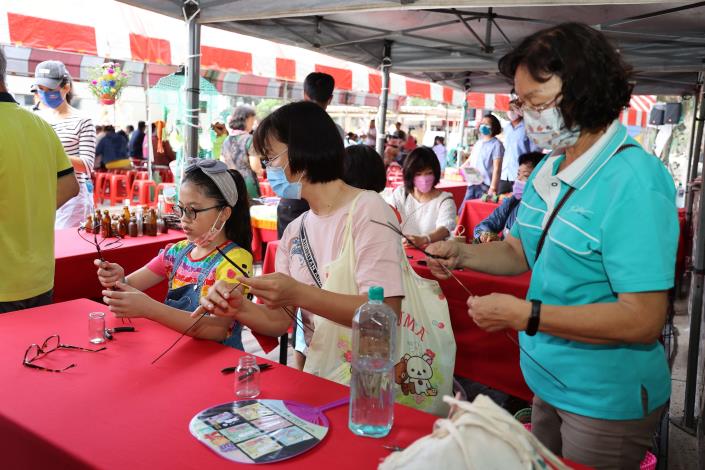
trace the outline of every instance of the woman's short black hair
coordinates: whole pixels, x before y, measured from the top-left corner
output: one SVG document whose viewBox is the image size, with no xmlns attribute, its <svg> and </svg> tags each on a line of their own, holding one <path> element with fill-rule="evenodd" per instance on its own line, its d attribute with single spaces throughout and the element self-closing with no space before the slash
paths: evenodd
<svg viewBox="0 0 705 470">
<path fill-rule="evenodd" d="M 632 67 L 625 63 L 620 55 L 604 34 L 584 24 L 578 23 L 566 23 L 542 30 L 524 39 L 519 46 L 502 58 L 499 63 L 499 72 L 513 81 L 517 68 L 521 65 L 525 66 L 533 79 L 539 82 L 546 82 L 553 74 L 562 79 L 562 98 L 560 102 L 560 109 L 568 129 L 578 125 L 581 129 L 591 132 L 602 130 L 618 118 L 622 110 L 629 104 L 633 86 L 629 81 L 632 75 Z"/>
<path fill-rule="evenodd" d="M 241 174 L 236 170 L 228 170 L 235 183 L 238 196 L 235 206 L 231 207 L 232 211 L 230 216 L 226 222 L 224 228 L 227 239 L 236 243 L 239 247 L 251 252 L 252 238 L 252 232 L 250 219 L 249 204 L 245 182 Z M 203 172 L 201 168 L 195 167 L 186 171 L 182 183 L 189 183 L 194 185 L 200 189 L 205 196 L 216 200 L 219 205 L 224 206 L 230 206 L 219 189 L 212 179 Z M 243 266 L 246 272 L 248 267 Z"/>
<path fill-rule="evenodd" d="M 353 145 L 345 148 L 345 152 L 343 180 L 347 184 L 357 188 L 379 192 L 383 191 L 386 186 L 386 173 L 384 163 L 382 158 L 373 147 L 366 145 Z"/>
<path fill-rule="evenodd" d="M 486 118 L 490 120 L 491 136 L 493 137 L 502 133 L 502 129 L 501 124 L 498 118 L 489 112 L 488 114 L 484 115 L 483 118 L 484 119 Z"/>
<path fill-rule="evenodd" d="M 229 127 L 234 130 L 244 130 L 246 123 L 247 119 L 251 117 L 257 115 L 254 109 L 248 106 L 237 106 L 233 111 L 229 119 Z"/>
<path fill-rule="evenodd" d="M 270 139 L 274 139 L 286 145 L 291 173 L 305 172 L 305 179 L 311 183 L 323 183 L 343 178 L 343 163 L 345 156 L 343 140 L 333 120 L 317 103 L 300 101 L 284 105 L 262 120 L 254 133 L 253 144 L 256 152 L 264 157 L 272 156 Z"/>
<path fill-rule="evenodd" d="M 441 174 L 440 164 L 436 155 L 430 147 L 420 146 L 414 149 L 406 158 L 403 165 L 404 186 L 407 194 L 413 192 L 414 186 L 414 177 L 416 173 L 430 168 L 433 172 L 434 178 L 434 187 L 439 183 Z"/>
</svg>

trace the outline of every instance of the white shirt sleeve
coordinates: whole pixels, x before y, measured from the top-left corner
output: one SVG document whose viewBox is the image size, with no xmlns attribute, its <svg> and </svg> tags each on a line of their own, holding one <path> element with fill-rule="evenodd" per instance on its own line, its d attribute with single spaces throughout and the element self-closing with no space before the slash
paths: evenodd
<svg viewBox="0 0 705 470">
<path fill-rule="evenodd" d="M 451 194 L 447 192 L 443 192 L 438 198 L 437 217 L 436 227 L 439 228 L 443 227 L 447 228 L 450 234 L 452 234 L 456 226 L 457 212 L 457 207 Z"/>
</svg>

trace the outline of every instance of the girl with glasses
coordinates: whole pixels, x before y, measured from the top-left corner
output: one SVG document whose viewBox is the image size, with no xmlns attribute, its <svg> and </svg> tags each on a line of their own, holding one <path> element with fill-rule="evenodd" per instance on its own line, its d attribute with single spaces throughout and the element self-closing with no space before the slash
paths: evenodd
<svg viewBox="0 0 705 470">
<path fill-rule="evenodd" d="M 180 188 L 178 205 L 174 209 L 180 218 L 187 239 L 167 247 L 145 266 L 125 277 L 124 269 L 118 264 L 95 260 L 101 284 L 107 289 L 103 291 L 104 301 L 118 317 L 142 317 L 151 319 L 178 331 L 184 331 L 195 322 L 188 316 L 199 306 L 199 300 L 218 279 L 232 281 L 242 273 L 252 274 L 251 231 L 248 199 L 244 180 L 238 171 L 228 169 L 224 163 L 213 160 L 198 160 L 187 168 Z M 230 318 L 206 316 L 187 333 L 191 336 L 218 341 L 243 350 L 240 323 Z M 143 291 L 165 280 L 169 281 L 169 290 L 164 303 L 151 299 Z M 234 266 L 222 256 L 221 251 L 238 266 Z"/>
</svg>

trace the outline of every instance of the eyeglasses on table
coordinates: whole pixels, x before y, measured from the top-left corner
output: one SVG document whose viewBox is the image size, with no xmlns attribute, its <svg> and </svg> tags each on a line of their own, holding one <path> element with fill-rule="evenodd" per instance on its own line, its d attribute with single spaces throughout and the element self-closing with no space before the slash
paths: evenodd
<svg viewBox="0 0 705 470">
<path fill-rule="evenodd" d="M 61 372 L 77 366 L 73 363 L 61 369 L 53 369 L 34 364 L 33 362 L 41 358 L 58 349 L 71 349 L 89 352 L 98 352 L 106 349 L 106 347 L 102 347 L 98 349 L 90 349 L 77 346 L 62 344 L 59 335 L 55 334 L 45 339 L 41 346 L 35 343 L 30 345 L 24 354 L 23 365 L 28 367 L 53 372 Z"/>
</svg>

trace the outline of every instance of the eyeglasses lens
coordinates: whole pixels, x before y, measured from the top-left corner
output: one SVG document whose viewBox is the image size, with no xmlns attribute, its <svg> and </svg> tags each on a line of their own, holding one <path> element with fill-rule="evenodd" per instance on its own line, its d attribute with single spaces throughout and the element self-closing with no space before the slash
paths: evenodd
<svg viewBox="0 0 705 470">
<path fill-rule="evenodd" d="M 40 349 L 38 345 L 34 344 L 33 344 L 26 350 L 24 361 L 27 362 L 31 362 L 37 359 L 40 355 Z"/>
<path fill-rule="evenodd" d="M 47 354 L 59 348 L 60 343 L 60 339 L 58 335 L 53 335 L 46 339 L 42 347 L 44 354 Z"/>
</svg>

